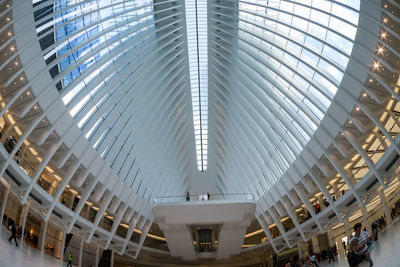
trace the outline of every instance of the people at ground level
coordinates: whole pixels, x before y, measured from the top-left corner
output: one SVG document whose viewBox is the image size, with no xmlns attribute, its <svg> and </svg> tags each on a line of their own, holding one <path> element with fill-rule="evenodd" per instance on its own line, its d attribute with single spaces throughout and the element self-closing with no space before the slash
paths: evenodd
<svg viewBox="0 0 400 267">
<path fill-rule="evenodd" d="M 67 262 L 67 267 L 72 267 L 72 255 L 70 252 L 67 257 L 68 263 Z"/>
<path fill-rule="evenodd" d="M 328 253 L 329 263 L 332 261 L 335 262 L 335 260 L 334 253 L 335 253 L 333 248 L 329 248 L 331 249 L 328 249 Z"/>
<path fill-rule="evenodd" d="M 319 266 L 319 264 L 318 266 L 317 261 L 315 253 L 313 253 L 310 257 L 311 264 L 314 264 L 310 266 L 320 267 Z"/>
<path fill-rule="evenodd" d="M 313 266 L 309 258 L 306 258 L 305 261 L 305 265 L 304 263 L 303 267 L 313 267 Z"/>
<path fill-rule="evenodd" d="M 364 230 L 363 231 L 361 223 L 356 223 L 354 226 L 354 236 L 350 239 L 349 244 L 348 263 L 349 261 L 350 266 L 356 266 L 363 261 L 369 262 L 369 267 L 374 266 L 370 256 L 370 243 L 373 239 L 376 232 L 376 228 L 371 236 Z"/>
<path fill-rule="evenodd" d="M 359 240 L 355 238 L 351 238 L 348 245 L 348 252 L 347 256 L 348 262 L 350 267 L 358 267 L 358 265 L 361 261 L 361 259 L 357 253 L 358 241 Z"/>
<path fill-rule="evenodd" d="M 11 226 L 11 235 L 9 239 L 8 240 L 11 244 L 12 239 L 14 239 L 15 244 L 18 248 L 18 245 L 16 237 L 17 231 L 14 221 L 12 221 Z"/>
</svg>

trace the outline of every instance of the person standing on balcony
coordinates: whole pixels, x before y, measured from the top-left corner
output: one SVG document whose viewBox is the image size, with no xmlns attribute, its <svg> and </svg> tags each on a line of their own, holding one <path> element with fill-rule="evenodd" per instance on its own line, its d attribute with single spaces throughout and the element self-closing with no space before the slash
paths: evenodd
<svg viewBox="0 0 400 267">
<path fill-rule="evenodd" d="M 188 191 L 186 194 L 186 201 L 190 201 L 190 194 Z"/>
</svg>

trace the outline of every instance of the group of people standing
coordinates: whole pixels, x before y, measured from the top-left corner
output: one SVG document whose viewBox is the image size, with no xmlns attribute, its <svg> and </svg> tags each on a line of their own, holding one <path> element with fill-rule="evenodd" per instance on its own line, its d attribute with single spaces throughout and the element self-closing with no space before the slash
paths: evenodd
<svg viewBox="0 0 400 267">
<path fill-rule="evenodd" d="M 210 200 L 211 195 L 210 194 L 208 191 L 207 194 L 202 194 L 198 195 L 199 199 L 197 199 L 202 201 L 205 200 Z M 187 192 L 186 195 L 186 201 L 190 201 L 191 200 L 191 196 L 189 192 Z"/>
<path fill-rule="evenodd" d="M 301 266 L 304 267 L 319 267 L 318 263 L 324 260 L 328 260 L 330 264 L 330 261 L 335 262 L 335 258 L 337 254 L 337 248 L 338 247 L 335 246 L 331 247 L 326 250 L 324 249 L 320 252 L 314 253 L 309 256 L 310 257 L 305 257 L 301 259 Z"/>
</svg>

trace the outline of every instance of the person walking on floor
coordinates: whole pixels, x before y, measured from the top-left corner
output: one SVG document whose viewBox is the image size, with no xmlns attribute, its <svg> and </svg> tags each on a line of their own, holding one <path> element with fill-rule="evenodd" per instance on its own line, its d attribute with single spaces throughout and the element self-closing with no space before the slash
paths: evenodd
<svg viewBox="0 0 400 267">
<path fill-rule="evenodd" d="M 17 239 L 16 238 L 17 230 L 15 226 L 15 224 L 16 223 L 12 222 L 11 227 L 11 236 L 8 240 L 11 244 L 11 240 L 14 239 L 14 241 L 17 247 L 18 247 Z"/>
<path fill-rule="evenodd" d="M 361 223 L 356 223 L 354 226 L 354 231 L 355 233 L 353 239 L 357 240 L 357 245 L 355 249 L 355 251 L 360 259 L 359 261 L 360 263 L 363 259 L 369 262 L 369 267 L 373 267 L 373 263 L 370 256 L 369 245 L 369 241 L 370 243 L 376 233 L 376 229 L 373 233 L 371 237 L 366 231 L 362 231 L 362 227 Z"/>
<path fill-rule="evenodd" d="M 331 261 L 335 262 L 335 257 L 334 259 L 335 253 L 334 255 L 334 250 L 333 248 L 329 248 L 328 251 L 329 264 Z"/>
<path fill-rule="evenodd" d="M 317 260 L 314 252 L 310 257 L 310 259 L 312 266 L 319 267 L 318 263 L 317 265 Z"/>
<path fill-rule="evenodd" d="M 72 267 L 72 255 L 70 252 L 67 257 L 68 263 L 67 262 L 67 267 L 70 266 L 68 267 Z"/>
</svg>

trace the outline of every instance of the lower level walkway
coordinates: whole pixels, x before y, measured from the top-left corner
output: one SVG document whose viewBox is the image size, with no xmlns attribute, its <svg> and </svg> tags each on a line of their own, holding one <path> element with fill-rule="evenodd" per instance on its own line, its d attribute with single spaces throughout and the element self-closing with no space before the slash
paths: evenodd
<svg viewBox="0 0 400 267">
<path fill-rule="evenodd" d="M 8 240 L 10 233 L 6 228 L 1 226 L 0 239 L 0 266 L 3 267 L 57 267 L 66 266 L 66 263 L 63 264 L 61 261 L 49 255 L 42 253 L 37 249 L 33 248 L 20 240 L 17 240 L 19 245 L 17 248 L 15 244 L 13 239 L 11 244 Z"/>
<path fill-rule="evenodd" d="M 379 233 L 379 240 L 375 242 L 375 245 L 372 249 L 371 256 L 374 266 L 375 267 L 400 267 L 400 218 L 396 218 L 398 219 L 390 226 L 385 228 L 385 230 Z M 336 262 L 329 264 L 327 262 L 320 264 L 320 266 L 327 267 L 340 267 L 349 266 L 347 259 L 344 254 L 341 254 L 336 257 Z M 364 261 L 360 267 L 368 266 L 368 264 Z"/>
<path fill-rule="evenodd" d="M 19 240 L 19 247 L 16 247 L 14 243 L 8 242 L 9 232 L 6 228 L 2 227 L 0 234 L 0 267 L 59 267 L 66 266 L 66 264 L 55 258 L 46 254 L 42 254 L 36 249 Z M 379 234 L 379 240 L 376 242 L 371 254 L 373 261 L 375 267 L 400 267 L 400 217 L 394 223 Z M 341 254 L 336 257 L 336 262 L 329 264 L 327 262 L 320 264 L 320 266 L 327 267 L 343 267 L 348 266 L 347 259 L 344 254 Z M 364 264 L 361 267 L 368 266 Z"/>
</svg>

